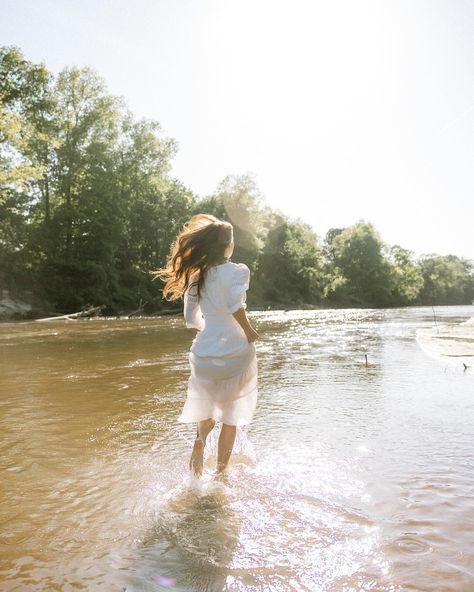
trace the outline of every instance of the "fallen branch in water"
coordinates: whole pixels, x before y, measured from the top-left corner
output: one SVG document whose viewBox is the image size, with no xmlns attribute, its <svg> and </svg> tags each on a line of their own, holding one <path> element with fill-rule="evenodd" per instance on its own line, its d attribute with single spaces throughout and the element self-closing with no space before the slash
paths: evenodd
<svg viewBox="0 0 474 592">
<path fill-rule="evenodd" d="M 86 317 L 101 311 L 104 305 L 94 307 L 74 313 L 63 315 L 44 318 L 38 319 L 34 319 L 40 322 L 44 321 L 63 320 L 76 320 L 77 318 Z"/>
</svg>

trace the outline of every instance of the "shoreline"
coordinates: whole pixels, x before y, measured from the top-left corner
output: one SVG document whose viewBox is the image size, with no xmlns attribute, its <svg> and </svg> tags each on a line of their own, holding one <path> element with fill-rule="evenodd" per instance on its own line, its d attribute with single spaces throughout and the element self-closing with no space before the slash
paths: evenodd
<svg viewBox="0 0 474 592">
<path fill-rule="evenodd" d="M 179 316 L 183 315 L 183 309 L 164 309 L 150 313 L 146 313 L 138 314 L 136 310 L 128 313 L 106 315 L 93 313 L 88 315 L 87 310 L 74 313 L 60 313 L 37 311 L 35 315 L 32 307 L 29 309 L 22 308 L 22 312 L 27 314 L 24 316 L 15 316 L 15 314 L 9 317 L 1 314 L 0 309 L 0 324 L 4 323 L 37 322 L 67 321 L 92 320 L 134 320 L 153 319 L 168 316 Z M 431 309 L 432 305 L 412 305 L 393 307 L 349 306 L 327 306 L 304 304 L 293 305 L 287 304 L 275 304 L 266 306 L 247 306 L 247 313 L 258 312 L 288 312 L 292 311 L 359 310 L 384 310 L 407 309 L 424 308 Z M 470 304 L 434 305 L 438 308 L 451 307 L 465 307 L 474 306 L 474 303 Z M 461 324 L 468 324 L 468 321 Z"/>
<path fill-rule="evenodd" d="M 131 319 L 136 318 L 149 319 L 165 316 L 183 315 L 183 304 L 178 307 L 161 308 L 152 312 L 145 312 L 142 307 L 128 311 L 123 310 L 113 314 L 101 314 L 108 305 L 87 306 L 80 311 L 66 313 L 53 310 L 43 299 L 36 297 L 32 292 L 14 293 L 7 289 L 3 289 L 0 295 L 0 323 L 38 321 L 67 320 L 89 319 L 93 318 L 106 320 L 117 319 Z M 268 311 L 282 311 L 286 312 L 296 310 L 315 311 L 330 310 L 387 310 L 417 308 L 432 308 L 432 305 L 424 304 L 412 304 L 404 306 L 371 306 L 361 303 L 329 304 L 331 303 L 320 304 L 285 302 L 270 302 L 263 304 L 256 303 L 252 305 L 247 302 L 247 312 Z M 474 303 L 458 304 L 433 305 L 437 307 L 452 306 L 474 306 Z"/>
</svg>

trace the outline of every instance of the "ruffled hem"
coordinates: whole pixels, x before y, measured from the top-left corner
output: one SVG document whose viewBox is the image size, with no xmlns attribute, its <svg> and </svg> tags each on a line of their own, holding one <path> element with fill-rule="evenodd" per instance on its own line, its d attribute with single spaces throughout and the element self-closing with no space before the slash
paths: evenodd
<svg viewBox="0 0 474 592">
<path fill-rule="evenodd" d="M 245 397 L 223 404 L 215 401 L 199 399 L 188 399 L 185 403 L 181 414 L 177 419 L 178 422 L 185 423 L 194 423 L 203 420 L 212 418 L 216 421 L 231 425 L 240 426 L 250 424 L 257 404 L 258 393 L 257 389 L 255 389 Z"/>
<path fill-rule="evenodd" d="M 196 364 L 192 362 L 197 357 L 190 357 L 191 365 L 191 375 L 188 380 L 187 397 L 182 412 L 176 420 L 183 423 L 195 422 L 211 418 L 229 425 L 246 425 L 251 421 L 256 407 L 258 392 L 258 366 L 253 344 L 250 350 L 250 361 L 243 372 L 224 379 L 205 379 L 196 375 Z M 208 364 L 208 361 L 202 363 Z"/>
</svg>

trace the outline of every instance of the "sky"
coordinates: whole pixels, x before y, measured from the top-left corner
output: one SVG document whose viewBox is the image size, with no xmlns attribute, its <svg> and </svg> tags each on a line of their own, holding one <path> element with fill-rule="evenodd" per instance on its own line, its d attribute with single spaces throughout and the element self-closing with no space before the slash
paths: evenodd
<svg viewBox="0 0 474 592">
<path fill-rule="evenodd" d="M 110 93 L 122 96 L 134 115 L 159 121 L 165 137 L 176 138 L 179 148 L 171 173 L 199 196 L 210 195 L 227 175 L 252 174 L 267 204 L 292 218 L 307 221 L 322 239 L 330 228 L 341 228 L 363 220 L 373 223 L 385 242 L 411 249 L 415 256 L 432 253 L 474 258 L 474 1 L 466 0 L 63 0 L 0 0 L 0 45 L 17 45 L 30 61 L 43 62 L 55 75 L 65 66 L 92 66 L 105 80 Z"/>
</svg>

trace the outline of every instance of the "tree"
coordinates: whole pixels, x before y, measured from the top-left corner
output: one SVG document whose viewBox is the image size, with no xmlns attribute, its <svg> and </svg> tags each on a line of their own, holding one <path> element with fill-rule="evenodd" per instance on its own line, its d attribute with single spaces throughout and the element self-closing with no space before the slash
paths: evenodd
<svg viewBox="0 0 474 592">
<path fill-rule="evenodd" d="M 5 269 L 9 269 L 10 278 L 26 271 L 30 263 L 31 253 L 27 252 L 35 206 L 44 196 L 44 180 L 47 176 L 47 147 L 52 138 L 50 116 L 53 103 L 50 86 L 51 76 L 42 64 L 37 65 L 27 61 L 17 47 L 0 47 L 0 228 L 1 232 L 0 247 L 0 265 Z"/>
<path fill-rule="evenodd" d="M 403 306 L 415 303 L 424 284 L 423 275 L 419 265 L 414 261 L 412 252 L 398 245 L 394 245 L 388 249 L 388 259 L 391 264 L 391 288 L 394 305 Z"/>
<path fill-rule="evenodd" d="M 390 266 L 383 253 L 384 243 L 372 224 L 360 220 L 358 223 L 335 234 L 331 241 L 330 278 L 325 291 L 326 298 L 331 302 L 348 305 L 363 306 L 386 306 L 391 304 L 390 277 Z"/>
<path fill-rule="evenodd" d="M 264 297 L 275 302 L 290 303 L 308 303 L 317 304 L 321 302 L 324 276 L 323 271 L 322 251 L 317 236 L 309 225 L 300 219 L 292 221 L 282 216 L 276 225 L 269 231 L 259 267 L 259 279 L 264 285 Z"/>
<path fill-rule="evenodd" d="M 474 266 L 473 262 L 453 255 L 443 256 L 433 254 L 422 256 L 419 261 L 424 284 L 419 296 L 419 300 L 420 304 L 429 305 L 438 305 L 471 304 L 474 299 Z"/>
<path fill-rule="evenodd" d="M 287 304 L 325 303 L 348 306 L 384 306 L 417 303 L 455 304 L 472 302 L 474 295 L 474 262 L 453 256 L 428 255 L 415 262 L 411 252 L 397 245 L 387 247 L 371 224 L 361 221 L 351 227 L 329 229 L 322 247 L 311 227 L 301 219 L 292 220 L 266 203 L 252 174 L 226 176 L 212 194 L 200 200 L 178 180 L 170 177 L 171 162 L 177 151 L 176 140 L 164 137 L 159 122 L 134 118 L 121 99 L 110 95 L 102 78 L 92 68 L 64 68 L 55 78 L 43 64 L 30 63 L 17 47 L 0 47 L 0 278 L 13 286 L 21 284 L 35 287 L 59 311 L 70 312 L 88 304 L 105 304 L 107 314 L 145 305 L 150 311 L 162 305 L 160 282 L 153 282 L 148 271 L 164 265 L 176 233 L 193 214 L 205 211 L 234 224 L 235 260 L 245 262 L 254 272 L 249 304 L 263 304 L 269 301 Z"/>
</svg>

